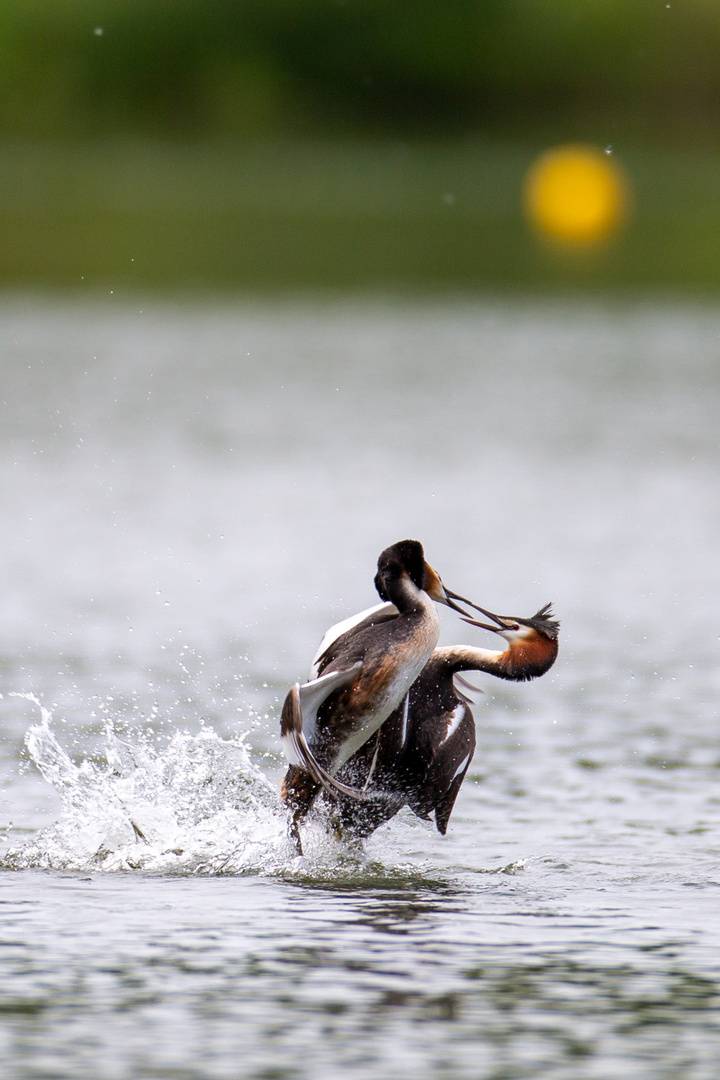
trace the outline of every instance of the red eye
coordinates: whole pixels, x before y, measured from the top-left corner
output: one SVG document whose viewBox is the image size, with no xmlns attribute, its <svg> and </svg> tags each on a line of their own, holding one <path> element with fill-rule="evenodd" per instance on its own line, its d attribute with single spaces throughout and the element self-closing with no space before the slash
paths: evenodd
<svg viewBox="0 0 720 1080">
<path fill-rule="evenodd" d="M 512 631 L 513 630 L 516 631 L 520 629 L 520 628 L 519 624 L 516 623 L 511 626 Z"/>
</svg>

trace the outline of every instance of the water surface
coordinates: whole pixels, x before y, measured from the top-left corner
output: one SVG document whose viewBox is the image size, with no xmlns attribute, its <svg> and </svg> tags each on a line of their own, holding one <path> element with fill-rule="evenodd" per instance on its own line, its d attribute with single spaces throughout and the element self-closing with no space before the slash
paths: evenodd
<svg viewBox="0 0 720 1080">
<path fill-rule="evenodd" d="M 5 525 L 0 540 L 0 1058 L 13 1078 L 98 1078 L 365 1077 L 715 1078 L 720 1054 L 720 738 L 718 712 L 720 309 L 687 304 L 449 303 L 119 304 L 6 298 L 0 306 L 0 487 Z M 448 586 L 504 614 L 529 615 L 551 598 L 562 621 L 560 658 L 537 683 L 513 686 L 486 678 L 475 709 L 479 746 L 445 839 L 404 813 L 358 850 L 346 850 L 310 825 L 305 859 L 293 856 L 277 801 L 279 705 L 329 624 L 372 603 L 374 562 L 384 545 L 417 536 Z M 443 642 L 484 639 L 443 614 Z"/>
</svg>

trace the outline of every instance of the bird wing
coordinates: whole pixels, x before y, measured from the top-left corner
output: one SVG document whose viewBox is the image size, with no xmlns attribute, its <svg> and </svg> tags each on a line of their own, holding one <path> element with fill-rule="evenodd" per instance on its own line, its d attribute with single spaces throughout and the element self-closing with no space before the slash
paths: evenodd
<svg viewBox="0 0 720 1080">
<path fill-rule="evenodd" d="M 418 776 L 409 793 L 408 804 L 419 817 L 427 818 L 434 809 L 437 829 L 444 835 L 459 790 L 473 756 L 476 742 L 474 718 L 464 701 L 458 701 L 454 709 L 441 712 L 412 733 L 412 743 L 408 747 L 408 759 L 424 764 L 424 775 Z"/>
<path fill-rule="evenodd" d="M 286 758 L 290 763 L 306 770 L 316 782 L 332 792 L 357 801 L 365 801 L 365 794 L 334 779 L 316 760 L 309 746 L 303 729 L 306 712 L 313 724 L 318 709 L 330 694 L 351 682 L 362 665 L 358 663 L 343 671 L 335 671 L 302 686 L 296 682 L 286 697 L 281 716 L 281 735 Z"/>
<path fill-rule="evenodd" d="M 472 752 L 470 752 L 459 766 L 448 789 L 438 800 L 435 807 L 435 819 L 437 829 L 442 835 L 446 834 L 449 821 L 456 799 L 472 759 Z"/>
<path fill-rule="evenodd" d="M 362 662 L 358 660 L 350 666 L 335 670 L 300 685 L 298 689 L 300 705 L 302 716 L 302 727 L 306 740 L 312 744 L 315 736 L 315 729 L 318 711 L 327 698 L 335 691 L 344 687 L 352 681 L 362 668 Z"/>
<path fill-rule="evenodd" d="M 347 635 L 353 635 L 369 627 L 396 617 L 399 613 L 396 607 L 391 603 L 381 603 L 365 610 L 334 625 L 325 633 L 312 662 L 309 674 L 309 680 L 315 680 L 322 671 L 335 656 L 338 650 L 336 644 Z M 344 646 L 349 643 L 344 641 Z"/>
</svg>

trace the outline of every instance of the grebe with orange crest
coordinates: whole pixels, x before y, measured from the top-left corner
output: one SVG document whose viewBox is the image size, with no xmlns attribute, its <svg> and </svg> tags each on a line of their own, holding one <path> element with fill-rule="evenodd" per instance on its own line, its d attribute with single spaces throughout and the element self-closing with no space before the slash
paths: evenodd
<svg viewBox="0 0 720 1080">
<path fill-rule="evenodd" d="M 337 798 L 332 808 L 338 831 L 359 838 L 366 837 L 407 804 L 419 818 L 427 819 L 434 813 L 437 830 L 445 835 L 453 808 L 473 756 L 476 744 L 475 725 L 469 699 L 460 687 L 476 690 L 463 680 L 462 672 L 477 671 L 518 682 L 540 677 L 554 665 L 558 650 L 559 623 L 554 618 L 549 603 L 530 618 L 500 617 L 465 600 L 491 622 L 466 619 L 468 623 L 503 637 L 508 645 L 502 652 L 465 645 L 436 648 L 403 702 L 372 739 L 341 769 L 338 779 L 364 791 L 365 800 Z"/>
</svg>

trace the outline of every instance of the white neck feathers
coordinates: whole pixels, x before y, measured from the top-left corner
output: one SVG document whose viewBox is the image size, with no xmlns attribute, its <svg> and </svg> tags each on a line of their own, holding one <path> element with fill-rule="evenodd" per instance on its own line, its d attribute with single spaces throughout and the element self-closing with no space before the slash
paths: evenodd
<svg viewBox="0 0 720 1080">
<path fill-rule="evenodd" d="M 435 650 L 434 656 L 440 663 L 444 663 L 456 670 L 472 670 L 485 671 L 491 673 L 497 669 L 501 660 L 507 650 L 493 650 L 463 645 L 457 646 L 442 647 Z"/>
</svg>

